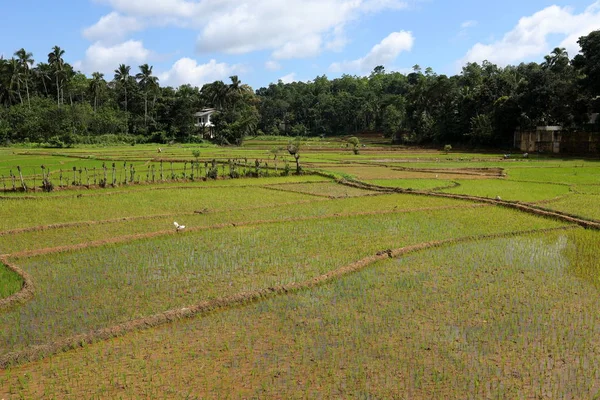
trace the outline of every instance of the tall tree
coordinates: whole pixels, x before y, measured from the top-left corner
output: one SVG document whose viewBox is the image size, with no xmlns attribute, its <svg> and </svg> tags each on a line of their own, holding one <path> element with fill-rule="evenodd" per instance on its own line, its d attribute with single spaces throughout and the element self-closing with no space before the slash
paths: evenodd
<svg viewBox="0 0 600 400">
<path fill-rule="evenodd" d="M 201 92 L 206 102 L 217 109 L 222 109 L 228 104 L 228 99 L 229 87 L 221 81 L 216 81 L 210 84 L 206 84 L 202 87 Z"/>
<path fill-rule="evenodd" d="M 582 91 L 589 94 L 591 98 L 595 99 L 595 105 L 592 111 L 596 112 L 600 112 L 600 30 L 597 30 L 585 36 L 581 37 L 578 41 L 581 48 L 580 54 L 576 55 L 572 62 L 574 67 L 584 75 L 581 81 L 581 87 Z"/>
<path fill-rule="evenodd" d="M 147 64 L 139 65 L 140 71 L 136 76 L 136 78 L 144 94 L 144 122 L 147 127 L 148 105 L 148 92 L 155 91 L 158 87 L 158 83 L 159 79 L 152 74 L 153 67 Z"/>
<path fill-rule="evenodd" d="M 28 107 L 31 108 L 31 105 L 29 91 L 29 86 L 30 70 L 34 62 L 32 53 L 27 51 L 23 48 L 20 49 L 13 54 L 17 57 L 22 74 L 26 89 L 27 99 L 28 103 Z"/>
<path fill-rule="evenodd" d="M 52 68 L 49 64 L 41 62 L 36 65 L 33 69 L 33 73 L 36 78 L 36 82 L 41 83 L 43 87 L 43 93 L 48 97 L 48 91 L 47 82 L 50 83 L 52 82 Z M 41 88 L 38 88 L 38 92 L 41 93 Z"/>
<path fill-rule="evenodd" d="M 8 87 L 11 92 L 15 93 L 15 87 L 21 104 L 23 104 L 23 99 L 21 94 L 20 85 L 22 78 L 22 70 L 19 62 L 16 58 L 11 58 L 8 62 L 7 72 L 9 77 L 9 83 Z"/>
<path fill-rule="evenodd" d="M 98 100 L 99 95 L 106 86 L 106 82 L 104 79 L 104 74 L 97 72 L 92 73 L 92 78 L 90 82 L 89 88 L 94 97 L 94 112 L 98 111 L 97 110 Z"/>
<path fill-rule="evenodd" d="M 124 91 L 125 101 L 124 106 L 125 104 L 125 111 L 128 112 L 128 96 L 127 87 L 129 83 L 130 78 L 130 71 L 131 67 L 124 64 L 120 64 L 118 68 L 114 72 L 114 80 Z"/>
<path fill-rule="evenodd" d="M 58 46 L 54 46 L 52 51 L 48 55 L 48 63 L 52 66 L 53 70 L 53 74 L 55 75 L 57 96 L 57 104 L 60 108 L 61 102 L 61 93 L 62 95 L 61 87 L 61 83 L 64 79 L 64 63 L 63 56 L 66 52 Z"/>
</svg>

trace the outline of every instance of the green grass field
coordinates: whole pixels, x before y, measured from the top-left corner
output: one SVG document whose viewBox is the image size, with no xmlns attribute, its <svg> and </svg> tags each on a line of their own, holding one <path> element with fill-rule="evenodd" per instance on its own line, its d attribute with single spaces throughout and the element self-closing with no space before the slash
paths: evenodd
<svg viewBox="0 0 600 400">
<path fill-rule="evenodd" d="M 356 157 L 338 141 L 314 140 L 302 144 L 303 176 L 280 176 L 286 160 L 294 171 L 293 159 L 281 154 L 276 167 L 267 150 L 286 141 L 270 137 L 251 140 L 240 148 L 201 147 L 201 160 L 225 160 L 218 179 L 190 179 L 193 146 L 170 146 L 157 153 L 157 145 L 61 149 L 17 148 L 0 149 L 0 171 L 7 189 L 0 199 L 0 349 L 0 399 L 55 398 L 595 398 L 600 395 L 600 264 L 597 254 L 600 236 L 597 230 L 581 228 L 571 220 L 552 219 L 484 202 L 380 190 L 346 185 L 343 178 L 384 187 L 516 201 L 598 221 L 599 161 L 542 157 L 507 161 L 495 154 L 454 154 L 368 146 Z M 34 180 L 41 186 L 41 164 L 55 170 L 101 169 L 102 163 L 134 165 L 143 178 L 123 184 L 125 168 L 115 188 L 68 182 L 52 192 L 31 191 Z M 258 178 L 220 179 L 229 173 L 227 159 L 248 159 L 238 170 L 253 173 L 256 158 L 269 163 Z M 33 296 L 10 303 L 11 296 L 18 296 L 25 280 L 4 265 L 10 264 L 25 272 L 33 285 Z M 13 192 L 9 172 L 21 166 L 29 192 Z M 157 156 L 174 161 L 174 180 L 168 163 L 162 163 L 169 177 L 152 182 L 151 171 L 161 164 Z M 173 221 L 187 226 L 177 233 Z"/>
</svg>

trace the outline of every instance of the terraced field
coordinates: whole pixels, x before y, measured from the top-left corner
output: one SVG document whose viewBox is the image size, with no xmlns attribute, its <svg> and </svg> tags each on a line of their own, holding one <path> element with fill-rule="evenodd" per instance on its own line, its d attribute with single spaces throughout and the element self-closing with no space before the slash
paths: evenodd
<svg viewBox="0 0 600 400">
<path fill-rule="evenodd" d="M 358 158 L 332 144 L 313 142 L 305 150 L 307 176 L 280 176 L 259 140 L 244 149 L 205 148 L 199 166 L 219 157 L 218 174 L 230 175 L 228 158 L 249 158 L 238 169 L 254 170 L 253 156 L 260 155 L 270 164 L 256 177 L 211 180 L 190 176 L 189 147 L 164 149 L 170 159 L 188 161 L 174 165 L 175 179 L 132 181 L 104 188 L 71 182 L 51 192 L 12 192 L 10 177 L 0 207 L 0 398 L 469 398 L 593 398 L 600 394 L 600 265 L 595 251 L 600 243 L 597 198 L 600 168 L 591 160 L 528 159 L 508 162 L 492 155 L 419 153 L 398 149 L 366 149 Z M 56 157 L 40 149 L 0 149 L 0 172 L 21 166 L 28 188 L 32 188 L 35 165 L 54 162 L 77 165 L 75 173 L 111 159 L 122 165 L 159 166 L 154 148 L 71 149 Z M 293 160 L 281 157 L 278 168 Z M 187 227 L 177 232 L 174 220 Z M 320 175 L 310 175 L 312 165 Z"/>
</svg>

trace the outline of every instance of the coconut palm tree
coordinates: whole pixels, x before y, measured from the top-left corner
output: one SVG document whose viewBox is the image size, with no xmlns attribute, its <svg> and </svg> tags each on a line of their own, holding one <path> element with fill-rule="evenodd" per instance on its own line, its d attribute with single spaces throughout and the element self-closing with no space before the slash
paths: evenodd
<svg viewBox="0 0 600 400">
<path fill-rule="evenodd" d="M 66 52 L 58 46 L 54 46 L 52 51 L 48 55 L 48 63 L 52 66 L 56 81 L 57 99 L 57 104 L 60 108 L 61 100 L 61 81 L 63 80 L 64 64 L 63 56 Z"/>
<path fill-rule="evenodd" d="M 21 69 L 25 84 L 28 103 L 30 109 L 30 100 L 28 84 L 31 66 L 33 65 L 34 61 L 32 57 L 33 56 L 31 52 L 27 52 L 24 48 L 22 48 L 13 54 L 18 58 L 18 62 Z"/>
<path fill-rule="evenodd" d="M 43 86 L 45 95 L 48 96 L 48 90 L 46 82 L 48 81 L 51 82 L 52 68 L 49 64 L 41 62 L 37 64 L 37 66 L 33 68 L 33 73 L 42 84 Z"/>
<path fill-rule="evenodd" d="M 567 65 L 569 61 L 568 53 L 565 48 L 556 47 L 551 54 L 544 57 L 545 61 L 540 65 L 544 68 L 552 69 L 556 66 L 563 65 Z"/>
<path fill-rule="evenodd" d="M 221 81 L 216 81 L 212 83 L 204 85 L 201 90 L 201 92 L 207 103 L 220 110 L 227 104 L 227 99 L 228 95 L 229 87 Z"/>
<path fill-rule="evenodd" d="M 9 92 L 14 93 L 16 88 L 16 92 L 18 95 L 21 104 L 23 104 L 23 100 L 21 95 L 20 84 L 22 77 L 22 71 L 18 60 L 14 58 L 10 58 L 12 59 L 8 60 L 6 70 L 8 78 L 8 88 Z"/>
<path fill-rule="evenodd" d="M 125 111 L 128 112 L 128 102 L 127 85 L 131 77 L 130 72 L 131 67 L 124 64 L 120 64 L 118 68 L 114 70 L 114 81 L 122 87 L 124 91 L 125 99 Z"/>
<path fill-rule="evenodd" d="M 153 67 L 147 64 L 139 65 L 140 71 L 136 76 L 136 78 L 144 94 L 145 108 L 144 107 L 145 112 L 144 121 L 147 126 L 148 104 L 148 93 L 151 91 L 155 91 L 158 87 L 158 83 L 159 79 L 152 75 L 152 71 Z"/>
<path fill-rule="evenodd" d="M 237 103 L 243 98 L 245 93 L 252 93 L 252 89 L 248 85 L 242 84 L 240 80 L 237 75 L 235 75 L 230 77 L 231 83 L 227 86 L 226 101 L 232 106 L 234 113 L 236 108 Z"/>
<path fill-rule="evenodd" d="M 98 111 L 97 110 L 98 97 L 103 88 L 106 86 L 106 82 L 104 79 L 104 74 L 95 71 L 92 75 L 92 79 L 89 86 L 90 90 L 94 97 L 94 112 Z"/>
<path fill-rule="evenodd" d="M 13 101 L 13 96 L 14 94 L 10 87 L 12 75 L 10 69 L 9 61 L 0 56 L 0 103 L 6 106 L 12 105 Z"/>
</svg>

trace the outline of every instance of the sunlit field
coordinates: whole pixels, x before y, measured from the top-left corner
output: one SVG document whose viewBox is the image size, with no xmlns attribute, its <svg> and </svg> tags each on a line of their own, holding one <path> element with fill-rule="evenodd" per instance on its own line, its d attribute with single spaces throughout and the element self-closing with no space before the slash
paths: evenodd
<svg viewBox="0 0 600 400">
<path fill-rule="evenodd" d="M 163 398 L 549 398 L 593 399 L 600 396 L 600 263 L 596 253 L 600 240 L 600 161 L 543 156 L 503 158 L 501 154 L 413 150 L 367 142 L 356 156 L 340 140 L 318 139 L 302 142 L 300 162 L 304 174 L 295 176 L 296 161 L 283 150 L 275 159 L 271 149 L 288 143 L 283 137 L 249 139 L 242 147 L 151 146 L 85 147 L 55 150 L 30 147 L 0 148 L 0 379 L 0 399 Z M 186 227 L 177 231 L 174 221 Z M 528 207 L 526 213 L 512 205 Z"/>
</svg>

